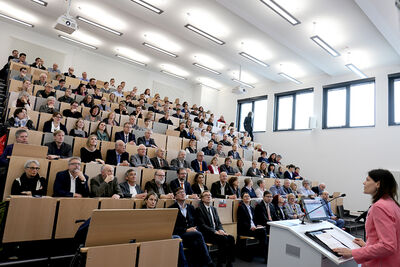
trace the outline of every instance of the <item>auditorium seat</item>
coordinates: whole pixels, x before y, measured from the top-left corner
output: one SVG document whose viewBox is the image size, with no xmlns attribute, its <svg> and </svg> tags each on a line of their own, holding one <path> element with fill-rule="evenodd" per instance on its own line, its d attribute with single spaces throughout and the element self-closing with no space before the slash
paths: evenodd
<svg viewBox="0 0 400 267">
<path fill-rule="evenodd" d="M 43 132 L 30 130 L 26 130 L 28 131 L 28 140 L 29 144 L 37 145 L 41 145 L 42 143 Z M 13 127 L 14 128 L 10 128 L 10 132 L 9 132 L 7 144 L 13 144 L 15 141 L 15 133 L 18 129 L 22 129 L 21 128 L 17 128 Z"/>
<path fill-rule="evenodd" d="M 166 146 L 167 151 L 172 150 L 177 151 L 181 150 L 182 142 L 182 138 L 174 136 L 167 136 L 167 148 Z"/>
</svg>

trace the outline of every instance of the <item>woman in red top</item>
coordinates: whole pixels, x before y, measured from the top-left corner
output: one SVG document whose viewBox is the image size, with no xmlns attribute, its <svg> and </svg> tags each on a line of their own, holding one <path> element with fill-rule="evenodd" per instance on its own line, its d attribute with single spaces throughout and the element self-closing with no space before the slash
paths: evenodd
<svg viewBox="0 0 400 267">
<path fill-rule="evenodd" d="M 356 238 L 353 242 L 362 247 L 357 249 L 338 248 L 334 250 L 345 258 L 353 257 L 355 261 L 365 267 L 393 267 L 400 266 L 400 206 L 397 200 L 397 190 L 398 186 L 393 176 L 388 170 L 378 169 L 369 172 L 364 184 L 364 194 L 371 194 L 373 203 L 368 212 L 365 228 L 366 230 L 366 244 L 362 239 Z"/>
</svg>

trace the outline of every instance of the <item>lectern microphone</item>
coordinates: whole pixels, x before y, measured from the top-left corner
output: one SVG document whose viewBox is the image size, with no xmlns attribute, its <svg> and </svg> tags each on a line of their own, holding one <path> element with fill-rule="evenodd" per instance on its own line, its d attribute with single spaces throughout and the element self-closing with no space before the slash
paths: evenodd
<svg viewBox="0 0 400 267">
<path fill-rule="evenodd" d="M 339 198 L 347 196 L 345 195 L 347 194 L 342 194 L 338 196 L 334 198 L 333 198 L 326 203 L 324 203 L 316 208 L 306 213 L 303 217 L 301 224 L 305 225 L 303 224 L 305 224 L 305 220 L 306 216 L 307 216 L 317 210 L 325 205 L 326 205 L 330 202 L 334 200 Z"/>
</svg>

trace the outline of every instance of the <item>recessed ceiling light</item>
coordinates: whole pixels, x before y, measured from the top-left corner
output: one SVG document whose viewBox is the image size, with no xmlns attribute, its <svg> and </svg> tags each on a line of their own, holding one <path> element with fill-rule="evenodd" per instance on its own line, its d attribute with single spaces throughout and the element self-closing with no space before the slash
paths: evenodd
<svg viewBox="0 0 400 267">
<path fill-rule="evenodd" d="M 44 1 L 40 0 L 31 0 L 31 1 L 43 6 L 47 6 L 48 3 Z"/>
<path fill-rule="evenodd" d="M 117 57 L 133 63 L 139 65 L 143 66 L 147 66 L 147 64 L 142 62 L 131 59 L 127 57 L 116 54 L 115 56 Z"/>
<path fill-rule="evenodd" d="M 280 72 L 282 73 L 278 73 L 279 75 L 297 84 L 301 84 L 302 82 L 294 78 L 289 75 L 286 74 L 286 73 Z"/>
<path fill-rule="evenodd" d="M 249 84 L 237 79 L 233 78 L 232 81 L 236 82 L 246 87 L 252 88 L 256 88 L 254 86 Z"/>
<path fill-rule="evenodd" d="M 23 21 L 6 15 L 0 13 L 0 17 L 16 22 L 29 27 L 34 27 L 34 25 Z"/>
<path fill-rule="evenodd" d="M 327 43 L 321 38 L 317 35 L 313 36 L 309 38 L 316 43 L 319 46 L 334 57 L 340 56 L 340 53 L 334 49 Z"/>
<path fill-rule="evenodd" d="M 116 35 L 121 36 L 123 33 L 117 31 L 110 28 L 97 23 L 85 18 L 81 17 L 82 16 L 77 16 L 76 18 L 91 25 L 99 28 L 103 30 L 107 31 Z"/>
<path fill-rule="evenodd" d="M 183 26 L 190 30 L 218 44 L 221 45 L 225 44 L 225 42 L 213 36 L 190 24 L 185 24 L 187 25 Z"/>
<path fill-rule="evenodd" d="M 248 59 L 265 67 L 269 67 L 269 65 L 262 61 L 244 52 L 241 52 L 238 54 Z"/>
<path fill-rule="evenodd" d="M 98 49 L 97 47 L 93 46 L 77 40 L 61 35 L 57 35 L 61 38 L 81 45 L 95 50 Z"/>
<path fill-rule="evenodd" d="M 357 67 L 353 64 L 346 64 L 345 66 L 349 69 L 354 73 L 360 77 L 361 78 L 367 78 L 369 77 L 365 74 Z"/>
<path fill-rule="evenodd" d="M 164 13 L 162 12 L 164 11 L 144 1 L 140 0 L 131 0 L 131 1 L 140 5 L 158 14 Z"/>
<path fill-rule="evenodd" d="M 259 0 L 266 5 L 283 18 L 293 25 L 293 26 L 301 23 L 301 22 L 274 1 L 272 0 Z"/>
<path fill-rule="evenodd" d="M 197 63 L 193 63 L 194 66 L 198 67 L 213 73 L 218 75 L 222 74 L 221 73 L 217 71 L 207 67 L 203 65 Z"/>
<path fill-rule="evenodd" d="M 144 41 L 143 45 L 150 48 L 163 53 L 175 58 L 176 58 L 178 57 L 179 56 L 173 53 L 163 49 L 155 46 L 145 42 Z"/>
<path fill-rule="evenodd" d="M 172 76 L 179 79 L 186 80 L 188 79 L 186 78 L 173 73 L 163 70 L 159 71 L 161 72 L 168 75 Z"/>
</svg>

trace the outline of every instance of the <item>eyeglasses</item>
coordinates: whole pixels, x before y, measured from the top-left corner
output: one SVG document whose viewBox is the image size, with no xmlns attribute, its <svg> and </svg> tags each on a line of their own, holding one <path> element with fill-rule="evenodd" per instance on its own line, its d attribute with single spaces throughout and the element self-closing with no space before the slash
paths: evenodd
<svg viewBox="0 0 400 267">
<path fill-rule="evenodd" d="M 69 163 L 69 165 L 79 165 L 82 164 L 78 162 L 74 163 L 70 162 L 72 163 Z"/>
<path fill-rule="evenodd" d="M 40 167 L 28 167 L 28 169 L 33 170 L 40 170 Z"/>
<path fill-rule="evenodd" d="M 60 116 L 56 116 L 56 118 L 61 119 L 63 118 Z"/>
</svg>

